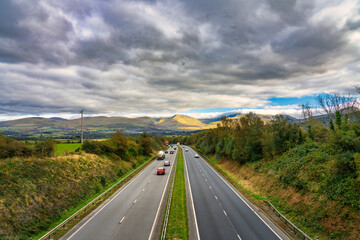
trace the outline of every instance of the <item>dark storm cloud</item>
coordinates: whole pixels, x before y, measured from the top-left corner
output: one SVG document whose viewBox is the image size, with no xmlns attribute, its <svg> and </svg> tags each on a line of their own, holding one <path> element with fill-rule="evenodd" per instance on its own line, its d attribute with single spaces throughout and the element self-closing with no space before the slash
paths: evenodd
<svg viewBox="0 0 360 240">
<path fill-rule="evenodd" d="M 250 104 L 254 107 L 264 104 L 264 98 L 297 94 L 301 96 L 334 89 L 349 89 L 350 83 L 358 73 L 359 49 L 358 41 L 359 23 L 358 17 L 359 4 L 354 0 L 348 0 L 341 3 L 329 1 L 264 0 L 260 1 L 236 0 L 214 0 L 182 1 L 173 0 L 143 1 L 110 0 L 102 1 L 89 0 L 37 1 L 0 1 L 0 93 L 1 113 L 12 112 L 36 113 L 71 111 L 84 105 L 91 112 L 131 112 L 174 111 L 178 109 L 217 107 L 242 107 Z M 344 83 L 338 82 L 338 71 L 349 79 Z M 330 89 L 323 89 L 325 84 Z"/>
</svg>

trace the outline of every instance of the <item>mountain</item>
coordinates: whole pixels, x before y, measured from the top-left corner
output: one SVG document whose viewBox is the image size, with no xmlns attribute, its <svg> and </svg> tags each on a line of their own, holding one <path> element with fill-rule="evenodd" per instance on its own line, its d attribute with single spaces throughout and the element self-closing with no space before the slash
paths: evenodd
<svg viewBox="0 0 360 240">
<path fill-rule="evenodd" d="M 205 129 L 216 128 L 221 119 L 221 115 L 212 118 L 204 119 L 198 119 L 184 115 L 177 114 L 171 117 L 158 118 L 144 117 L 133 118 L 123 117 L 108 117 L 104 116 L 88 117 L 84 117 L 84 133 L 87 138 L 103 138 L 109 136 L 119 129 L 128 134 L 138 134 L 145 131 L 151 133 L 160 133 L 173 134 L 177 132 L 205 130 Z M 9 136 L 24 137 L 32 138 L 37 137 L 71 138 L 78 138 L 80 134 L 81 124 L 80 119 L 75 119 L 69 120 L 61 118 L 51 118 L 34 117 L 0 122 L 0 131 Z M 243 113 L 233 113 L 225 115 L 234 120 L 238 120 L 245 115 Z M 274 118 L 272 115 L 258 115 L 266 122 Z"/>
<path fill-rule="evenodd" d="M 155 125 L 161 128 L 173 129 L 192 130 L 208 129 L 207 124 L 204 123 L 199 120 L 198 119 L 183 115 L 174 115 L 173 117 L 169 118 L 163 118 L 159 120 Z"/>
</svg>

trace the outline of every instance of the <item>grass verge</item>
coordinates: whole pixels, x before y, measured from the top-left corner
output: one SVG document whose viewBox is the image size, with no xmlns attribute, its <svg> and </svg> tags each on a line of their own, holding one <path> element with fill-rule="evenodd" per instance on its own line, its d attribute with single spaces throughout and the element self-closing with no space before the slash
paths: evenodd
<svg viewBox="0 0 360 240">
<path fill-rule="evenodd" d="M 187 215 L 186 194 L 184 172 L 184 167 L 182 150 L 180 147 L 179 150 L 175 175 L 174 186 L 173 190 L 169 216 L 166 234 L 165 239 L 181 239 L 185 240 L 189 239 L 188 234 L 188 219 Z"/>
</svg>

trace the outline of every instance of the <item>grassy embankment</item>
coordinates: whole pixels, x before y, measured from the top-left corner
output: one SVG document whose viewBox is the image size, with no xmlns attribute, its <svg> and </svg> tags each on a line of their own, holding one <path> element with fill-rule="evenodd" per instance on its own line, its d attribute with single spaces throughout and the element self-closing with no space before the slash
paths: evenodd
<svg viewBox="0 0 360 240">
<path fill-rule="evenodd" d="M 32 236 L 36 238 L 40 237 L 47 229 L 55 226 L 105 190 L 145 161 L 148 157 L 139 156 L 135 159 L 127 161 L 119 160 L 115 161 L 103 156 L 82 153 L 77 155 L 61 156 L 49 158 L 18 158 L 4 159 L 0 160 L 0 239 L 28 239 Z"/>
<path fill-rule="evenodd" d="M 166 235 L 165 239 L 188 239 L 188 223 L 186 201 L 186 194 L 184 172 L 184 167 L 182 150 L 180 147 L 177 161 L 174 184 L 171 203 L 169 216 L 167 228 Z"/>
<path fill-rule="evenodd" d="M 301 229 L 314 238 L 319 236 L 319 239 L 352 239 L 356 240 L 360 239 L 360 212 L 356 203 L 360 204 L 359 197 L 355 189 L 353 194 L 349 194 L 346 183 L 340 181 L 336 182 L 332 182 L 332 172 L 336 163 L 336 159 L 328 153 L 328 149 L 322 147 L 318 144 L 305 144 L 296 147 L 277 159 L 273 159 L 268 161 L 259 161 L 242 165 L 230 159 L 215 159 L 213 155 L 209 159 L 213 165 L 229 179 L 249 195 L 256 201 L 266 199 L 270 201 L 291 221 Z"/>
</svg>

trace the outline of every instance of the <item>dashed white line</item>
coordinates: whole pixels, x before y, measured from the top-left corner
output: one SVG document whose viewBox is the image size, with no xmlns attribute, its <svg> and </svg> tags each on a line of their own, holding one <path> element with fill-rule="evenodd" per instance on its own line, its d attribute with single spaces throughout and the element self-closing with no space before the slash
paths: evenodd
<svg viewBox="0 0 360 240">
<path fill-rule="evenodd" d="M 141 190 L 144 192 L 145 190 L 145 188 Z"/>
<path fill-rule="evenodd" d="M 134 205 L 137 201 L 137 198 L 133 203 Z"/>
<path fill-rule="evenodd" d="M 245 205 L 247 205 L 250 210 L 266 225 L 278 238 L 282 240 L 282 238 L 270 227 L 268 223 L 266 223 L 264 219 L 248 204 L 234 189 L 234 187 L 229 184 L 219 173 L 215 171 L 213 167 L 211 167 L 209 163 L 207 163 L 204 159 L 203 161 L 218 177 L 234 192 L 242 201 Z"/>
<path fill-rule="evenodd" d="M 238 233 L 237 235 L 238 239 L 241 240 L 240 236 L 239 235 Z"/>
<path fill-rule="evenodd" d="M 227 217 L 227 214 L 225 210 L 223 210 L 224 213 Z"/>
<path fill-rule="evenodd" d="M 219 200 L 218 199 L 217 196 L 215 194 L 215 199 Z"/>
<path fill-rule="evenodd" d="M 125 187 L 119 191 L 116 195 L 112 197 L 110 201 L 105 204 L 90 218 L 80 227 L 66 240 L 72 239 L 71 238 L 78 232 L 89 222 L 99 213 L 109 204 L 120 194 L 129 186 L 138 178 L 146 171 L 143 171 L 148 168 L 146 168 L 142 170 L 140 170 L 142 171 L 131 180 L 130 181 L 127 185 L 124 185 Z"/>
<path fill-rule="evenodd" d="M 119 224 L 120 224 L 124 221 L 125 217 L 125 216 L 120 220 Z"/>
<path fill-rule="evenodd" d="M 209 188 L 212 189 L 212 188 L 209 184 Z"/>
</svg>

